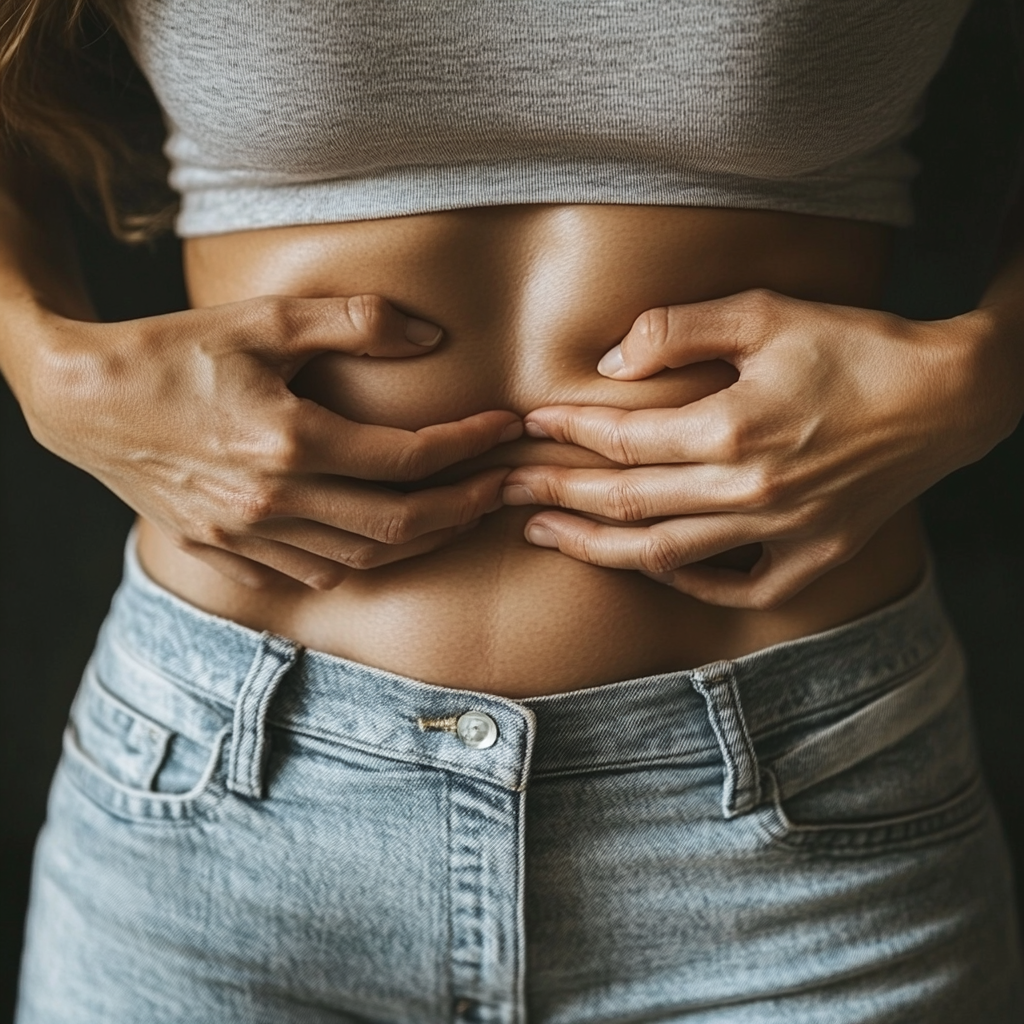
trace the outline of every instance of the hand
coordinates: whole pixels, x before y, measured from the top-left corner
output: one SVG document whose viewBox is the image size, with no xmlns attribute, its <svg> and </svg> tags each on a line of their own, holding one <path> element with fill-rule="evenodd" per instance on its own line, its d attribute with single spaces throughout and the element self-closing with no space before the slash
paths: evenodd
<svg viewBox="0 0 1024 1024">
<path fill-rule="evenodd" d="M 89 324 L 49 316 L 40 327 L 41 358 L 22 406 L 35 438 L 51 450 L 97 477 L 180 546 L 240 582 L 257 586 L 288 576 L 318 590 L 333 587 L 352 569 L 368 568 L 434 550 L 500 504 L 500 485 L 507 470 L 493 469 L 452 485 L 403 494 L 368 482 L 415 480 L 521 435 L 521 419 L 511 412 L 491 411 L 415 431 L 355 423 L 289 391 L 288 382 L 309 359 L 326 352 L 398 358 L 428 354 L 442 337 L 440 328 L 405 316 L 378 297 L 323 299 L 265 298 L 116 324 Z"/>
<path fill-rule="evenodd" d="M 740 372 L 733 385 L 682 408 L 627 411 L 604 407 L 554 406 L 535 410 L 525 418 L 526 432 L 585 447 L 631 468 L 600 470 L 539 466 L 517 468 L 506 478 L 505 503 L 553 505 L 585 514 L 544 511 L 530 518 L 525 530 L 528 541 L 596 565 L 636 570 L 710 604 L 762 609 L 778 606 L 823 573 L 854 556 L 884 521 L 948 472 L 978 458 L 1012 430 L 1015 419 L 995 397 L 1000 364 L 986 353 L 987 335 L 974 314 L 938 322 L 913 322 L 880 312 L 797 300 L 760 289 L 717 300 L 650 310 L 639 317 L 624 340 L 606 354 L 597 368 L 605 376 L 629 382 L 702 360 L 724 359 Z M 749 574 L 693 564 L 751 543 L 763 546 Z"/>
</svg>

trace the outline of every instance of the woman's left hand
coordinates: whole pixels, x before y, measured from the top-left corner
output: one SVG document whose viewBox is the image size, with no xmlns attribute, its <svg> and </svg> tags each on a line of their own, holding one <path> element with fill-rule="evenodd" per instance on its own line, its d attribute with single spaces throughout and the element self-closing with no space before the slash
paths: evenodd
<svg viewBox="0 0 1024 1024">
<path fill-rule="evenodd" d="M 637 570 L 708 603 L 737 607 L 777 607 L 823 573 L 854 556 L 888 518 L 947 473 L 982 456 L 1014 428 L 1020 404 L 1006 394 L 1013 375 L 1003 346 L 990 344 L 993 329 L 983 311 L 944 321 L 915 322 L 877 311 L 798 300 L 762 289 L 717 300 L 653 309 L 641 314 L 624 340 L 605 355 L 598 368 L 603 375 L 621 381 L 641 380 L 665 369 L 718 358 L 733 364 L 740 376 L 730 387 L 681 408 L 628 411 L 609 407 L 560 405 L 536 409 L 525 418 L 526 433 L 588 448 L 629 468 L 603 470 L 528 465 L 514 470 L 505 481 L 505 504 L 558 506 L 584 515 L 545 510 L 530 518 L 525 530 L 529 541 L 596 565 Z M 761 556 L 748 574 L 694 564 L 724 551 L 761 543 Z"/>
</svg>

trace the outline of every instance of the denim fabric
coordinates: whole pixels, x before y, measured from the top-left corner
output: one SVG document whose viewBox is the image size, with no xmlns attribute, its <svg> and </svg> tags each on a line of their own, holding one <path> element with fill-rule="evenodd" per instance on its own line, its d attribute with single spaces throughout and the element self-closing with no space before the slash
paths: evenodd
<svg viewBox="0 0 1024 1024">
<path fill-rule="evenodd" d="M 1011 882 L 1005 849 L 973 751 L 962 659 L 930 580 L 897 604 L 841 628 L 700 669 L 521 701 L 431 685 L 313 651 L 199 612 L 147 580 L 130 553 L 127 572 L 76 698 L 37 856 L 17 1024 L 192 1024 L 352 1022 L 499 1024 L 652 1021 L 698 1024 L 890 1024 L 1019 1024 L 1024 1018 Z"/>
</svg>

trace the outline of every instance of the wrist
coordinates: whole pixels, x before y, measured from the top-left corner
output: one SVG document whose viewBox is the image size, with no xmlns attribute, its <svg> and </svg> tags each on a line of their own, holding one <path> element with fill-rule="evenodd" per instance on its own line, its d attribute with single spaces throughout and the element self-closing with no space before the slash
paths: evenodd
<svg viewBox="0 0 1024 1024">
<path fill-rule="evenodd" d="M 76 410 L 95 404 L 94 399 L 109 379 L 109 361 L 97 343 L 97 325 L 66 318 L 40 306 L 21 311 L 6 321 L 3 342 L 3 372 L 35 439 L 50 451 L 66 457 L 64 437 L 76 430 Z"/>
<path fill-rule="evenodd" d="M 1024 414 L 1024 317 L 993 305 L 987 305 L 940 323 L 949 331 L 949 340 L 956 363 L 952 370 L 964 384 L 964 413 L 968 422 L 977 428 L 978 459 L 1014 431 Z"/>
<path fill-rule="evenodd" d="M 30 298 L 22 297 L 5 300 L 0 323 L 0 371 L 23 410 L 32 403 L 32 394 L 41 389 L 36 379 L 50 359 L 50 349 L 53 343 L 53 327 L 50 322 L 55 317 L 39 303 Z"/>
</svg>

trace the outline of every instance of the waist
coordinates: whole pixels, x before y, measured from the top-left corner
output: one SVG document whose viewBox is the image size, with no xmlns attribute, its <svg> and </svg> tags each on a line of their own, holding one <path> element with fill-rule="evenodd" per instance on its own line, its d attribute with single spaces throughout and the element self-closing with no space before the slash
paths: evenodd
<svg viewBox="0 0 1024 1024">
<path fill-rule="evenodd" d="M 684 405 L 731 383 L 736 373 L 723 363 L 703 363 L 638 382 L 616 382 L 597 375 L 597 362 L 645 309 L 767 286 L 803 298 L 870 306 L 880 292 L 887 238 L 878 226 L 776 213 L 678 208 L 537 206 L 481 209 L 385 220 L 255 232 L 190 241 L 186 253 L 189 287 L 195 305 L 211 305 L 261 294 L 330 295 L 376 294 L 446 330 L 439 350 L 416 360 L 376 360 L 327 355 L 309 363 L 292 388 L 355 420 L 414 429 L 496 407 L 522 412 L 556 402 L 642 408 Z M 621 678 L 687 668 L 834 627 L 906 593 L 920 577 L 924 555 L 913 510 L 898 515 L 854 560 L 822 578 L 782 609 L 749 613 L 706 606 L 631 572 L 599 569 L 526 544 L 521 529 L 531 509 L 504 509 L 444 550 L 350 576 L 332 593 L 316 593 L 286 582 L 271 592 L 250 593 L 184 555 L 145 524 L 140 537 L 142 562 L 158 581 L 197 606 L 250 627 L 286 635 L 309 647 L 430 682 L 520 696 L 586 687 Z M 497 448 L 479 464 L 513 465 L 528 461 L 592 465 L 602 460 L 580 450 L 535 441 Z M 465 474 L 474 466 L 456 466 L 447 476 Z"/>
<path fill-rule="evenodd" d="M 275 591 L 247 591 L 176 550 L 152 528 L 144 528 L 140 550 L 145 566 L 164 586 L 200 608 L 254 629 L 282 634 L 312 649 L 440 685 L 485 691 L 514 698 L 568 691 L 635 676 L 677 671 L 725 658 L 738 658 L 762 648 L 829 629 L 886 604 L 908 592 L 920 578 L 926 555 L 913 508 L 888 522 L 856 558 L 816 581 L 779 610 L 751 611 L 709 606 L 632 572 L 599 568 L 526 544 L 521 528 L 531 509 L 507 509 L 486 519 L 477 530 L 438 552 L 351 576 L 332 593 L 315 593 L 290 583 Z"/>
<path fill-rule="evenodd" d="M 291 685 L 283 686 L 272 707 L 272 722 L 398 759 L 487 773 L 494 783 L 515 789 L 525 785 L 524 758 L 532 758 L 532 775 L 578 771 L 614 765 L 650 763 L 717 749 L 698 683 L 726 675 L 732 680 L 750 735 L 779 737 L 792 724 L 860 706 L 919 672 L 956 647 L 930 570 L 910 593 L 882 609 L 838 627 L 697 670 L 665 672 L 554 695 L 509 699 L 478 685 L 442 687 L 315 650 L 299 651 Z M 258 665 L 264 675 L 287 659 L 289 644 L 199 610 L 160 587 L 140 568 L 131 537 L 126 553 L 125 575 L 98 645 L 96 671 L 108 685 L 144 686 L 151 704 L 169 683 L 229 713 L 240 701 Z M 481 759 L 480 752 L 444 736 L 458 717 L 468 712 L 484 713 L 496 723 L 500 741 Z M 172 691 L 164 706 L 180 714 L 185 701 Z M 115 694 L 135 705 L 130 691 Z"/>
</svg>

